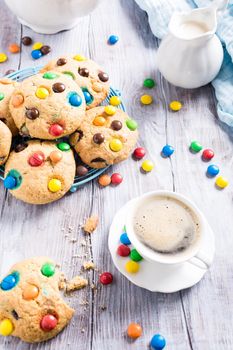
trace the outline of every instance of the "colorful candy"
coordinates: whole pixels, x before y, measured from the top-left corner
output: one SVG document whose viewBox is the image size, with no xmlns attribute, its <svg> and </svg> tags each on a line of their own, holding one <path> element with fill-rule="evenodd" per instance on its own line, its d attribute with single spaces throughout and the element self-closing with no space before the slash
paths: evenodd
<svg viewBox="0 0 233 350">
<path fill-rule="evenodd" d="M 142 95 L 140 99 L 141 103 L 145 105 L 150 105 L 153 101 L 153 97 L 150 95 L 145 95 L 147 94 L 143 95 Z"/>
<path fill-rule="evenodd" d="M 3 92 L 0 92 L 0 101 L 1 101 L 4 99 L 4 95 L 5 96 Z"/>
<path fill-rule="evenodd" d="M 103 143 L 105 139 L 104 135 L 100 133 L 97 133 L 93 135 L 93 142 L 97 144 L 99 144 Z"/>
<path fill-rule="evenodd" d="M 19 273 L 17 272 L 13 272 L 5 277 L 1 282 L 0 287 L 2 290 L 7 291 L 12 289 L 16 286 L 19 281 Z"/>
<path fill-rule="evenodd" d="M 117 96 L 112 96 L 110 99 L 110 104 L 114 106 L 116 106 L 120 105 L 121 101 L 119 97 Z"/>
<path fill-rule="evenodd" d="M 112 45 L 116 44 L 119 40 L 119 37 L 116 35 L 111 35 L 110 37 L 109 35 L 108 42 L 111 46 Z"/>
<path fill-rule="evenodd" d="M 109 145 L 110 149 L 114 152 L 118 152 L 122 150 L 123 146 L 122 142 L 118 139 L 114 138 L 110 141 Z"/>
<path fill-rule="evenodd" d="M 62 135 L 64 131 L 63 127 L 61 125 L 57 124 L 53 124 L 49 127 L 49 131 L 50 135 L 57 137 Z"/>
<path fill-rule="evenodd" d="M 145 156 L 146 152 L 144 148 L 143 147 L 139 147 L 134 150 L 133 155 L 136 159 L 141 159 Z"/>
<path fill-rule="evenodd" d="M 112 106 L 113 105 L 110 105 L 106 106 L 104 110 L 107 115 L 111 116 L 115 114 L 116 112 L 116 107 Z"/>
<path fill-rule="evenodd" d="M 111 124 L 111 128 L 116 131 L 118 131 L 122 129 L 122 122 L 118 120 L 113 120 Z"/>
<path fill-rule="evenodd" d="M 153 162 L 149 160 L 144 160 L 141 166 L 142 168 L 145 172 L 149 172 L 153 170 L 154 166 Z"/>
<path fill-rule="evenodd" d="M 84 176 L 88 173 L 88 169 L 84 166 L 82 165 L 78 165 L 76 169 L 76 175 L 79 176 Z"/>
<path fill-rule="evenodd" d="M 43 45 L 43 43 L 39 42 L 37 42 L 33 44 L 32 49 L 35 50 L 40 50 Z"/>
<path fill-rule="evenodd" d="M 34 300 L 39 294 L 39 288 L 37 286 L 30 284 L 28 284 L 28 285 L 24 287 L 22 295 L 24 300 L 30 301 L 28 300 Z"/>
<path fill-rule="evenodd" d="M 109 78 L 108 74 L 104 72 L 100 72 L 98 75 L 99 79 L 103 82 L 107 82 L 109 79 Z"/>
<path fill-rule="evenodd" d="M 221 176 L 217 177 L 215 182 L 216 186 L 222 189 L 228 186 L 229 183 L 226 178 L 225 178 Z"/>
<path fill-rule="evenodd" d="M 202 146 L 198 141 L 192 141 L 190 145 L 190 150 L 197 153 L 197 152 L 201 151 L 203 147 Z"/>
<path fill-rule="evenodd" d="M 152 78 L 148 78 L 146 79 L 145 79 L 143 83 L 144 87 L 151 88 L 153 88 L 155 86 L 155 82 Z"/>
<path fill-rule="evenodd" d="M 45 99 L 49 96 L 49 92 L 47 88 L 43 87 L 38 87 L 35 94 L 36 94 L 36 96 L 40 99 Z"/>
<path fill-rule="evenodd" d="M 133 261 L 128 261 L 125 266 L 126 271 L 129 273 L 137 273 L 139 270 L 140 266 L 137 262 Z"/>
<path fill-rule="evenodd" d="M 87 91 L 83 91 L 84 96 L 86 104 L 88 105 L 89 104 L 93 101 L 93 98 L 91 94 Z"/>
<path fill-rule="evenodd" d="M 127 334 L 130 338 L 135 339 L 139 338 L 142 334 L 142 328 L 139 324 L 135 323 L 131 323 L 131 325 L 130 323 L 127 329 Z"/>
<path fill-rule="evenodd" d="M 34 50 L 32 51 L 31 52 L 31 57 L 36 60 L 42 57 L 42 54 L 40 50 Z"/>
<path fill-rule="evenodd" d="M 58 149 L 65 152 L 70 150 L 70 145 L 66 142 L 61 142 L 57 144 Z"/>
<path fill-rule="evenodd" d="M 10 319 L 4 318 L 6 319 L 3 319 L 0 323 L 0 335 L 4 336 L 8 336 L 12 334 L 14 329 L 13 323 L 12 323 Z"/>
<path fill-rule="evenodd" d="M 119 185 L 123 180 L 123 176 L 122 178 L 121 174 L 117 173 L 115 173 L 111 175 L 111 183 L 114 185 Z"/>
<path fill-rule="evenodd" d="M 38 109 L 34 107 L 31 108 L 27 109 L 26 108 L 26 112 L 25 114 L 28 119 L 33 120 L 34 120 L 39 117 L 40 114 Z"/>
<path fill-rule="evenodd" d="M 55 273 L 55 268 L 54 264 L 50 263 L 46 263 L 42 266 L 41 271 L 41 272 L 44 276 L 49 277 L 53 276 Z"/>
<path fill-rule="evenodd" d="M 112 283 L 113 281 L 113 275 L 109 272 L 105 272 L 101 274 L 99 278 L 100 282 L 104 285 L 107 285 Z"/>
<path fill-rule="evenodd" d="M 138 262 L 142 260 L 143 259 L 141 255 L 140 255 L 136 249 L 132 249 L 130 255 L 130 257 L 133 261 Z"/>
<path fill-rule="evenodd" d="M 152 338 L 150 342 L 150 347 L 151 345 L 152 349 L 157 350 L 161 350 L 166 346 L 166 342 L 165 338 L 161 335 L 159 334 L 155 334 Z"/>
<path fill-rule="evenodd" d="M 138 125 L 136 121 L 132 119 L 127 119 L 126 122 L 127 127 L 132 131 L 135 131 L 137 129 Z"/>
<path fill-rule="evenodd" d="M 33 154 L 29 157 L 28 162 L 30 166 L 35 167 L 41 166 L 44 163 L 45 159 L 45 155 L 41 152 L 37 152 Z"/>
<path fill-rule="evenodd" d="M 63 83 L 57 82 L 58 83 L 54 83 L 52 86 L 52 90 L 56 93 L 60 93 L 64 92 L 66 87 L 65 86 Z"/>
<path fill-rule="evenodd" d="M 101 92 L 103 88 L 101 84 L 98 82 L 94 82 L 92 86 L 92 89 L 96 92 Z"/>
<path fill-rule="evenodd" d="M 202 159 L 206 161 L 207 161 L 211 160 L 214 156 L 214 153 L 212 149 L 205 149 L 202 154 Z"/>
<path fill-rule="evenodd" d="M 179 111 L 182 107 L 182 103 L 178 101 L 174 101 L 170 102 L 169 106 L 172 111 Z"/>
<path fill-rule="evenodd" d="M 54 193 L 60 191 L 62 187 L 62 184 L 60 180 L 55 178 L 54 178 L 50 180 L 48 184 L 48 189 L 52 192 Z"/>
<path fill-rule="evenodd" d="M 130 241 L 126 232 L 125 232 L 121 234 L 120 238 L 120 242 L 125 245 L 130 245 L 131 243 L 131 241 Z"/>
<path fill-rule="evenodd" d="M 213 164 L 211 165 L 209 165 L 207 169 L 207 175 L 211 177 L 212 177 L 216 176 L 219 172 L 220 171 L 218 166 Z"/>
<path fill-rule="evenodd" d="M 15 177 L 11 175 L 8 175 L 4 180 L 4 186 L 6 189 L 10 189 L 10 190 L 15 188 L 17 185 L 17 181 Z"/>
<path fill-rule="evenodd" d="M 75 107 L 79 107 L 82 103 L 82 99 L 81 96 L 74 92 L 75 93 L 73 93 L 69 95 L 69 99 L 68 99 L 70 104 Z"/>
<path fill-rule="evenodd" d="M 57 325 L 58 321 L 56 317 L 55 316 L 51 314 L 48 314 L 44 316 L 43 317 L 40 323 L 40 325 L 41 329 L 45 331 L 50 331 L 54 329 Z"/>
<path fill-rule="evenodd" d="M 166 145 L 162 148 L 162 152 L 161 152 L 164 157 L 170 157 L 174 152 L 174 148 L 170 145 L 166 144 L 168 145 Z"/>
<path fill-rule="evenodd" d="M 47 45 L 43 45 L 40 49 L 40 50 L 43 55 L 47 55 L 50 51 L 51 53 L 51 47 Z"/>
<path fill-rule="evenodd" d="M 101 186 L 105 187 L 109 185 L 111 182 L 111 177 L 109 175 L 105 174 L 103 175 L 101 175 L 98 180 L 98 182 Z"/>
<path fill-rule="evenodd" d="M 14 43 L 10 44 L 8 48 L 9 52 L 14 53 L 19 53 L 20 52 L 20 48 L 18 44 L 17 43 Z"/>
<path fill-rule="evenodd" d="M 20 94 L 16 94 L 15 96 L 14 94 L 11 100 L 12 105 L 16 108 L 23 104 L 24 100 L 24 97 Z"/>
<path fill-rule="evenodd" d="M 32 39 L 30 37 L 26 36 L 22 38 L 21 41 L 24 46 L 28 46 L 32 44 Z"/>
<path fill-rule="evenodd" d="M 93 123 L 95 126 L 104 126 L 106 122 L 106 119 L 105 118 L 101 116 L 98 116 L 94 118 Z"/>
<path fill-rule="evenodd" d="M 0 63 L 1 63 L 5 62 L 8 58 L 6 54 L 4 53 L 0 53 Z"/>
<path fill-rule="evenodd" d="M 49 156 L 52 163 L 56 164 L 57 163 L 63 158 L 62 152 L 58 151 L 52 151 Z"/>
<path fill-rule="evenodd" d="M 78 54 L 76 55 L 72 58 L 78 61 L 85 61 L 86 59 L 86 57 L 82 55 Z"/>
<path fill-rule="evenodd" d="M 130 249 L 127 245 L 121 244 L 122 245 L 118 246 L 117 250 L 117 254 L 120 256 L 125 257 L 129 256 L 130 252 Z"/>
</svg>

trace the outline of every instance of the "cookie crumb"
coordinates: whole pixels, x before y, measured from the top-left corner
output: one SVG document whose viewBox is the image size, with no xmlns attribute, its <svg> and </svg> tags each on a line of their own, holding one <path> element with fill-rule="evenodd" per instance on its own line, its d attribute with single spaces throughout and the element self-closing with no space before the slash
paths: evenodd
<svg viewBox="0 0 233 350">
<path fill-rule="evenodd" d="M 66 279 L 63 273 L 61 273 L 59 281 L 59 285 L 58 285 L 60 290 L 65 290 L 66 288 Z"/>
<path fill-rule="evenodd" d="M 88 285 L 88 281 L 82 277 L 80 276 L 76 276 L 66 283 L 66 292 L 69 292 L 81 289 L 87 286 Z"/>
<path fill-rule="evenodd" d="M 90 269 L 94 270 L 95 268 L 95 264 L 91 261 L 87 262 L 84 262 L 83 265 L 84 270 L 92 270 Z"/>
<path fill-rule="evenodd" d="M 94 232 L 97 227 L 99 220 L 98 216 L 96 215 L 92 215 L 91 217 L 87 218 L 87 219 L 83 227 L 83 229 L 85 233 L 89 233 L 90 234 Z"/>
<path fill-rule="evenodd" d="M 105 305 L 101 305 L 100 308 L 103 312 L 104 311 L 107 309 L 107 306 Z"/>
</svg>

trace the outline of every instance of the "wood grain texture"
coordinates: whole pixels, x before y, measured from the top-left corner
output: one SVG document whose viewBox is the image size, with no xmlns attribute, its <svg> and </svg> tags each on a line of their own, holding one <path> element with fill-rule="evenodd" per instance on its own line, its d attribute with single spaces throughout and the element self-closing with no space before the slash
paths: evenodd
<svg viewBox="0 0 233 350">
<path fill-rule="evenodd" d="M 86 350 L 148 349 L 149 338 L 158 331 L 167 338 L 167 350 L 231 350 L 233 346 L 232 326 L 233 322 L 233 279 L 232 255 L 233 245 L 232 184 L 222 192 L 214 188 L 214 181 L 205 176 L 207 164 L 200 160 L 200 155 L 192 155 L 187 149 L 191 140 L 197 139 L 206 147 L 213 147 L 216 154 L 214 161 L 221 167 L 222 174 L 231 179 L 233 170 L 233 135 L 230 130 L 219 122 L 216 113 L 213 91 L 210 86 L 195 90 L 183 90 L 170 86 L 156 71 L 156 51 L 159 43 L 150 31 L 146 14 L 131 0 L 119 0 L 105 1 L 89 16 L 82 19 L 77 27 L 68 32 L 63 32 L 52 36 L 35 34 L 30 29 L 20 25 L 6 7 L 4 1 L 0 0 L 0 51 L 5 51 L 9 43 L 20 40 L 20 36 L 29 35 L 35 40 L 51 45 L 53 52 L 35 63 L 30 59 L 30 48 L 24 47 L 20 55 L 9 55 L 9 62 L 0 65 L 0 70 L 3 74 L 9 68 L 25 67 L 44 63 L 50 58 L 66 53 L 80 52 L 92 58 L 104 66 L 111 76 L 112 85 L 123 92 L 123 98 L 129 114 L 139 122 L 140 128 L 139 144 L 147 148 L 147 157 L 155 162 L 155 170 L 146 176 L 139 172 L 140 163 L 130 159 L 114 167 L 114 171 L 119 171 L 124 177 L 123 183 L 117 188 L 109 187 L 100 190 L 95 180 L 58 202 L 44 206 L 31 206 L 17 201 L 4 191 L 0 184 L 0 257 L 1 273 L 5 273 L 12 262 L 29 256 L 48 255 L 60 262 L 65 273 L 70 277 L 80 272 L 82 262 L 93 258 L 100 272 L 111 271 L 114 275 L 114 284 L 104 287 L 98 284 L 98 271 L 87 273 L 90 282 L 97 285 L 97 291 L 87 288 L 70 296 L 70 302 L 77 312 L 71 323 L 57 338 L 43 344 L 30 345 L 13 338 L 0 339 L 0 350 L 61 350 L 65 349 Z M 114 269 L 107 247 L 108 230 L 115 212 L 128 200 L 142 193 L 157 189 L 175 190 L 189 196 L 205 214 L 215 233 L 217 250 L 214 264 L 199 284 L 190 289 L 174 294 L 152 293 L 133 285 Z M 150 106 L 140 106 L 139 96 L 148 91 L 141 86 L 145 77 L 154 77 L 158 86 L 151 91 L 155 102 Z M 100 218 L 99 228 L 90 238 L 83 235 L 79 225 L 92 213 L 97 213 Z M 141 323 L 144 331 L 143 337 L 132 343 L 124 336 L 127 325 L 134 321 Z M 175 152 L 171 159 L 160 158 L 160 150 L 167 141 L 175 147 Z M 185 107 L 178 113 L 168 111 L 168 103 L 175 99 L 182 101 Z M 108 46 L 106 42 L 109 34 L 118 33 L 120 40 L 116 46 Z M 84 300 L 89 304 L 82 306 Z M 73 238 L 78 242 L 72 243 Z"/>
</svg>

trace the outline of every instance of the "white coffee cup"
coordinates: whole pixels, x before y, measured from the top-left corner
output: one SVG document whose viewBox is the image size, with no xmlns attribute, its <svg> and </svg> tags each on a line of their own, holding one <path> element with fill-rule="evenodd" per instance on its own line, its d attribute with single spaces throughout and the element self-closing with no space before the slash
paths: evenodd
<svg viewBox="0 0 233 350">
<path fill-rule="evenodd" d="M 51 34 L 56 33 L 63 30 L 67 30 L 73 28 L 77 23 L 79 18 L 88 14 L 96 7 L 101 0 L 5 0 L 6 3 L 11 10 L 18 18 L 21 23 L 28 26 L 37 32 L 45 34 Z"/>
<path fill-rule="evenodd" d="M 139 197 L 133 201 L 126 216 L 126 231 L 129 238 L 132 244 L 140 254 L 143 258 L 149 261 L 163 264 L 172 265 L 179 264 L 184 262 L 188 262 L 195 265 L 200 268 L 204 269 L 208 269 L 210 266 L 212 261 L 202 250 L 202 242 L 204 238 L 204 235 L 208 234 L 205 228 L 205 220 L 203 215 L 193 202 L 188 199 L 183 195 L 174 192 L 168 191 L 155 191 L 153 192 L 149 192 Z M 136 212 L 145 205 L 147 201 L 157 197 L 161 197 L 161 196 L 173 198 L 178 200 L 191 210 L 195 214 L 199 224 L 200 233 L 191 245 L 186 249 L 180 252 L 169 254 L 157 252 L 147 246 L 142 242 L 140 240 L 135 232 L 134 227 L 134 220 Z"/>
</svg>

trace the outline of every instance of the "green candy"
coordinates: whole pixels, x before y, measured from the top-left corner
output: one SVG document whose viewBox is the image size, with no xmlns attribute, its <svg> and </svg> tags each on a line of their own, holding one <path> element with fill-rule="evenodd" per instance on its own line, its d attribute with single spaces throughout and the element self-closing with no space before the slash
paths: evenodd
<svg viewBox="0 0 233 350">
<path fill-rule="evenodd" d="M 57 78 L 59 76 L 57 74 L 50 72 L 46 72 L 45 74 L 44 72 L 43 78 L 46 79 L 51 79 L 49 80 Z"/>
<path fill-rule="evenodd" d="M 41 271 L 41 272 L 44 276 L 49 277 L 53 276 L 55 273 L 55 266 L 51 263 L 46 263 L 42 266 Z"/>
<path fill-rule="evenodd" d="M 131 119 L 127 119 L 126 122 L 127 127 L 132 131 L 136 130 L 138 126 L 137 122 L 135 120 Z"/>
<path fill-rule="evenodd" d="M 155 81 L 153 79 L 149 78 L 148 78 L 146 79 L 145 79 L 143 84 L 145 88 L 146 87 L 149 88 L 153 88 L 155 85 Z"/>
<path fill-rule="evenodd" d="M 65 142 L 60 142 L 62 143 L 58 143 L 57 146 L 59 150 L 64 151 L 69 151 L 70 149 L 70 145 L 69 144 Z"/>
<path fill-rule="evenodd" d="M 69 77 L 74 80 L 75 80 L 75 76 L 72 72 L 68 71 L 64 71 L 63 74 L 67 76 L 68 77 Z"/>
<path fill-rule="evenodd" d="M 202 147 L 200 143 L 196 141 L 192 141 L 190 147 L 191 150 L 195 152 L 197 152 L 201 151 L 203 147 Z"/>
<path fill-rule="evenodd" d="M 134 262 L 138 262 L 142 260 L 143 259 L 141 255 L 140 255 L 136 249 L 132 249 L 130 253 L 130 256 L 131 260 L 136 261 Z"/>
<path fill-rule="evenodd" d="M 4 99 L 5 96 L 4 93 L 0 92 L 0 101 Z"/>
</svg>

